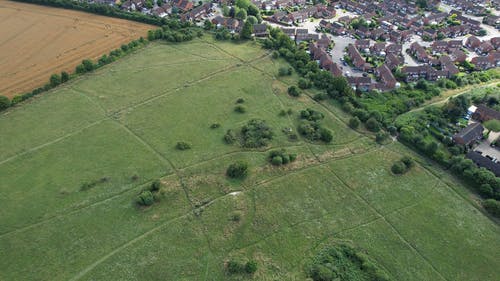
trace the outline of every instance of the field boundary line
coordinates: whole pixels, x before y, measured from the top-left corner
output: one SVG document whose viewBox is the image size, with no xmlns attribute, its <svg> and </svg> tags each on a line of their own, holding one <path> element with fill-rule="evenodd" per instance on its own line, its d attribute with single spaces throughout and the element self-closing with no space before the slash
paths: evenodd
<svg viewBox="0 0 500 281">
<path fill-rule="evenodd" d="M 150 179 L 146 181 L 137 185 L 134 185 L 129 188 L 126 188 L 115 193 L 110 196 L 105 198 L 73 209 L 67 210 L 62 210 L 52 216 L 37 222 L 15 229 L 0 234 L 0 239 L 13 233 L 23 232 L 24 231 L 38 226 L 44 224 L 53 220 L 75 214 L 81 211 L 107 202 L 115 199 L 139 187 L 152 183 L 155 179 Z M 167 172 L 159 177 L 161 178 L 174 174 Z"/>
<path fill-rule="evenodd" d="M 215 71 L 207 74 L 196 80 L 188 82 L 188 81 L 183 85 L 161 92 L 157 95 L 152 96 L 136 103 L 126 106 L 110 113 L 112 115 L 120 114 L 127 111 L 133 110 L 137 108 L 150 103 L 156 100 L 170 95 L 181 90 L 188 88 L 205 81 L 209 80 L 214 77 L 232 70 L 246 65 L 247 64 L 240 64 L 231 64 Z"/>
<path fill-rule="evenodd" d="M 189 210 L 189 211 L 181 215 L 167 220 L 147 231 L 139 235 L 118 247 L 113 250 L 99 259 L 82 270 L 69 280 L 71 281 L 75 281 L 81 278 L 86 274 L 115 254 L 128 247 L 141 240 L 151 234 L 161 229 L 169 224 L 173 222 L 187 217 L 193 214 L 193 210 Z M 208 203 L 202 206 L 203 207 L 210 205 L 227 197 L 233 196 L 230 192 L 214 199 Z M 244 190 L 240 192 L 245 192 Z"/>
<path fill-rule="evenodd" d="M 102 257 L 79 272 L 73 277 L 68 280 L 73 281 L 78 280 L 91 271 L 100 264 L 102 263 L 112 256 L 124 249 L 132 245 L 141 240 L 147 236 L 161 229 L 169 224 L 178 220 L 186 217 L 192 214 L 191 210 L 184 214 L 174 218 L 172 218 L 149 230 L 132 239 L 118 247 Z"/>
<path fill-rule="evenodd" d="M 447 182 L 443 180 L 431 169 L 421 163 L 421 162 L 417 161 L 422 168 L 429 174 L 436 179 L 450 190 L 451 192 L 456 198 L 465 202 L 471 206 L 476 210 L 488 218 L 494 225 L 499 226 L 495 218 L 491 217 L 491 215 L 484 210 L 480 205 L 474 204 L 473 200 L 463 195 L 454 188 Z M 464 191 L 474 196 L 476 196 L 474 192 L 469 189 L 463 181 L 454 175 L 450 172 L 444 169 L 439 165 L 436 167 L 441 170 L 446 175 L 453 178 L 453 180 L 458 181 L 463 187 Z M 398 141 L 404 147 L 419 156 L 420 158 L 428 161 L 429 159 L 422 155 L 417 151 L 415 151 L 408 147 L 404 144 Z M 387 146 L 387 149 L 394 153 L 401 154 L 397 151 Z"/>
<path fill-rule="evenodd" d="M 419 256 L 436 272 L 439 277 L 444 280 L 449 281 L 448 279 L 444 277 L 430 261 L 430 260 L 426 257 L 414 246 L 410 243 L 408 241 L 392 223 L 374 207 L 365 198 L 360 195 L 345 182 L 341 177 L 336 174 L 332 168 L 328 167 L 327 168 L 341 183 L 357 197 L 364 202 L 367 206 L 378 214 L 390 227 L 396 234 L 401 240 L 401 241 L 411 249 Z"/>
<path fill-rule="evenodd" d="M 107 118 L 102 118 L 76 130 L 69 133 L 65 135 L 59 137 L 51 141 L 45 143 L 23 151 L 0 161 L 0 166 L 17 158 L 36 151 L 61 141 L 78 134 L 85 130 L 97 125 L 105 121 L 107 121 Z"/>
</svg>

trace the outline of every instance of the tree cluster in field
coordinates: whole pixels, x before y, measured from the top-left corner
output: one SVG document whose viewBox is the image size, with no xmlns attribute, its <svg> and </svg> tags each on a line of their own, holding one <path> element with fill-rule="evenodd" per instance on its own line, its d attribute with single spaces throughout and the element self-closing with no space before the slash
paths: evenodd
<svg viewBox="0 0 500 281">
<path fill-rule="evenodd" d="M 248 172 L 248 164 L 240 161 L 230 164 L 226 171 L 226 175 L 230 178 L 237 179 L 243 179 L 247 176 Z"/>
<path fill-rule="evenodd" d="M 300 117 L 301 121 L 298 127 L 298 132 L 304 137 L 310 141 L 322 141 L 326 143 L 330 143 L 333 139 L 333 135 L 330 130 L 321 126 L 321 122 L 324 117 L 323 113 L 308 108 L 308 109 L 300 111 Z"/>
<path fill-rule="evenodd" d="M 89 190 L 93 188 L 99 184 L 105 183 L 109 181 L 110 179 L 107 177 L 102 177 L 102 178 L 88 182 L 83 183 L 80 187 L 80 191 L 85 191 Z"/>
<path fill-rule="evenodd" d="M 241 130 L 242 138 L 242 146 L 249 148 L 257 148 L 267 146 L 273 138 L 274 134 L 270 126 L 264 120 L 258 119 L 251 119 L 247 124 L 243 126 Z"/>
<path fill-rule="evenodd" d="M 167 19 L 161 28 L 154 30 L 149 30 L 148 33 L 147 38 L 149 41 L 160 40 L 164 40 L 170 42 L 179 42 L 190 41 L 195 38 L 204 36 L 202 29 L 196 26 L 189 22 L 182 22 L 178 20 L 174 19 Z"/>
<path fill-rule="evenodd" d="M 155 180 L 145 189 L 138 195 L 136 199 L 136 203 L 141 206 L 150 206 L 154 204 L 156 202 L 160 200 L 162 195 L 160 190 L 161 188 L 161 183 L 159 180 Z"/>
<path fill-rule="evenodd" d="M 164 24 L 167 19 L 158 17 L 153 15 L 146 15 L 139 12 L 130 12 L 121 10 L 118 8 L 105 4 L 90 3 L 86 1 L 60 0 L 15 0 L 13 1 L 30 3 L 42 5 L 75 10 L 101 15 L 145 23 L 160 26 Z"/>
<path fill-rule="evenodd" d="M 231 129 L 228 130 L 224 136 L 224 141 L 228 144 L 232 144 L 239 141 L 240 145 L 247 148 L 258 148 L 267 146 L 273 138 L 274 134 L 272 129 L 264 120 L 258 119 L 252 119 L 245 124 L 238 133 Z"/>
<path fill-rule="evenodd" d="M 407 156 L 404 156 L 401 160 L 397 161 L 392 165 L 391 170 L 393 173 L 399 175 L 399 174 L 403 174 L 410 170 L 414 165 L 414 160 L 411 158 Z"/>
<path fill-rule="evenodd" d="M 254 260 L 250 260 L 245 263 L 243 263 L 239 261 L 233 260 L 229 260 L 226 265 L 226 269 L 229 274 L 254 274 L 257 270 L 258 266 L 256 261 Z"/>
<path fill-rule="evenodd" d="M 141 37 L 140 39 L 131 41 L 127 44 L 123 44 L 120 48 L 113 50 L 107 56 L 106 54 L 100 57 L 96 63 L 89 59 L 83 60 L 81 64 L 77 65 L 75 69 L 75 73 L 71 74 L 64 71 L 59 74 L 52 74 L 48 82 L 42 87 L 37 88 L 30 92 L 20 95 L 14 96 L 11 101 L 6 97 L 0 95 L 0 111 L 4 110 L 21 102 L 45 92 L 65 83 L 74 78 L 85 73 L 90 72 L 110 63 L 127 54 L 147 44 L 147 41 Z"/>
<path fill-rule="evenodd" d="M 307 264 L 306 269 L 307 276 L 315 281 L 328 281 L 341 280 L 364 281 L 387 281 L 391 280 L 388 274 L 379 266 L 364 252 L 346 243 L 336 243 L 336 244 L 325 247 Z"/>
<path fill-rule="evenodd" d="M 285 149 L 280 149 L 282 150 L 276 150 L 270 151 L 268 158 L 268 160 L 271 164 L 275 166 L 279 166 L 286 165 L 296 160 L 297 156 L 296 154 L 292 154 L 286 153 Z"/>
</svg>

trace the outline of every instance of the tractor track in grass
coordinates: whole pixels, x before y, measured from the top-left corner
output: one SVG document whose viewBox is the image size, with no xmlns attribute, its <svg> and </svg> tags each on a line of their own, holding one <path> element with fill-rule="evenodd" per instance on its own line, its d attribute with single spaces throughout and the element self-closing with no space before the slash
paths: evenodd
<svg viewBox="0 0 500 281">
<path fill-rule="evenodd" d="M 168 90 L 163 92 L 158 95 L 151 97 L 138 103 L 133 104 L 115 111 L 107 113 L 105 117 L 101 119 L 97 120 L 86 126 L 70 132 L 51 141 L 38 145 L 34 147 L 11 156 L 3 160 L 0 160 L 0 166 L 21 156 L 30 153 L 34 152 L 40 149 L 56 143 L 67 138 L 77 134 L 86 129 L 103 122 L 104 121 L 109 119 L 110 120 L 117 121 L 110 117 L 114 116 L 118 116 L 123 113 L 135 109 L 139 107 L 150 103 L 156 100 L 174 93 L 186 88 L 207 80 L 220 74 L 228 72 L 236 68 L 241 67 L 241 65 L 233 65 L 212 73 L 195 81 L 188 83 L 187 86 L 183 86 Z M 102 111 L 107 112 L 99 103 L 95 101 L 84 92 L 80 90 L 74 88 L 68 85 L 70 90 L 75 92 L 84 96 L 91 101 L 93 105 L 97 108 Z"/>
<path fill-rule="evenodd" d="M 424 260 L 426 264 L 430 266 L 433 270 L 440 278 L 444 280 L 449 281 L 448 279 L 443 276 L 431 262 L 428 258 L 423 255 L 415 246 L 410 243 L 392 223 L 378 210 L 369 203 L 370 202 L 360 195 L 351 187 L 339 176 L 329 167 L 326 168 L 356 197 L 363 202 L 373 211 L 381 217 L 385 223 L 387 223 L 390 227 L 396 234 L 406 246 L 413 250 L 418 256 Z"/>
<path fill-rule="evenodd" d="M 86 209 L 102 204 L 104 204 L 121 196 L 139 187 L 152 183 L 155 179 L 150 179 L 138 185 L 133 185 L 132 187 L 124 189 L 110 196 L 100 200 L 84 205 L 78 207 L 70 210 L 62 210 L 54 215 L 40 221 L 18 228 L 0 234 L 0 239 L 11 234 L 22 232 L 30 229 L 44 224 L 54 220 L 60 218 L 75 214 Z M 166 173 L 161 176 L 162 178 L 169 175 L 174 173 Z"/>
<path fill-rule="evenodd" d="M 70 132 L 66 134 L 48 142 L 44 143 L 23 151 L 13 155 L 5 159 L 0 161 L 0 166 L 11 161 L 28 154 L 44 148 L 53 144 L 55 144 L 68 138 L 78 134 L 85 130 L 97 125 L 107 120 L 107 118 L 101 118 L 100 120 L 94 121 L 87 125 L 76 130 Z"/>
<path fill-rule="evenodd" d="M 111 200 L 124 194 L 134 189 L 139 186 L 152 182 L 153 179 L 141 184 L 119 192 L 101 200 L 73 209 L 66 213 L 54 215 L 46 219 L 0 234 L 0 238 L 13 233 L 18 233 L 24 231 L 51 221 L 55 219 L 76 213 Z M 319 162 L 315 164 L 302 167 L 272 178 L 258 182 L 250 186 L 245 187 L 250 188 L 254 185 L 260 185 L 268 183 L 291 174 L 297 173 L 307 169 L 313 168 L 327 164 L 331 161 L 335 161 L 345 159 L 367 153 L 371 152 L 373 149 L 358 153 L 354 153 L 334 158 L 322 163 Z M 180 168 L 178 168 L 179 173 L 183 171 L 188 170 L 194 167 L 198 166 L 236 154 L 247 153 L 265 153 L 273 149 L 278 149 L 274 147 L 269 148 L 261 151 L 236 151 L 223 154 L 204 161 Z M 175 173 L 173 172 L 166 173 L 160 176 L 161 178 Z M 290 146 L 288 147 L 304 147 L 306 144 Z M 178 177 L 183 178 L 190 175 L 181 175 L 179 174 Z M 187 198 L 188 196 L 188 190 L 184 189 Z M 156 156 L 162 158 L 164 157 L 160 154 Z M 117 124 L 122 124 L 114 120 Z M 186 184 L 182 182 L 181 186 Z M 104 118 L 101 122 L 106 120 Z M 192 203 L 190 199 L 187 200 Z"/>
</svg>

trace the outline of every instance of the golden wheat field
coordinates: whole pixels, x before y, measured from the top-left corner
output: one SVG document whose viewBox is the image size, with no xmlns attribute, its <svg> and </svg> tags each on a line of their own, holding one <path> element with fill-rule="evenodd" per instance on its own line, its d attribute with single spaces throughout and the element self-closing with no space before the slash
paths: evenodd
<svg viewBox="0 0 500 281">
<path fill-rule="evenodd" d="M 0 0 L 0 94 L 10 97 L 27 92 L 46 83 L 51 74 L 66 71 L 72 72 L 76 66 L 84 59 L 88 58 L 95 59 L 123 44 L 147 34 L 147 30 L 152 29 L 150 25 L 75 11 L 22 3 Z"/>
</svg>

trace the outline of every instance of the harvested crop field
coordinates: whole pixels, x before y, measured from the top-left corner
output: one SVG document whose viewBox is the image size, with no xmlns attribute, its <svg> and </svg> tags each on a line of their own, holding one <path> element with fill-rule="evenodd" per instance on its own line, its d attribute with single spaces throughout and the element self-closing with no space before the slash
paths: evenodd
<svg viewBox="0 0 500 281">
<path fill-rule="evenodd" d="M 9 97 L 29 91 L 46 83 L 51 74 L 63 71 L 72 71 L 83 59 L 90 58 L 94 59 L 122 45 L 122 44 L 146 35 L 148 30 L 154 28 L 150 25 L 75 11 L 0 0 L 0 93 Z"/>
</svg>

